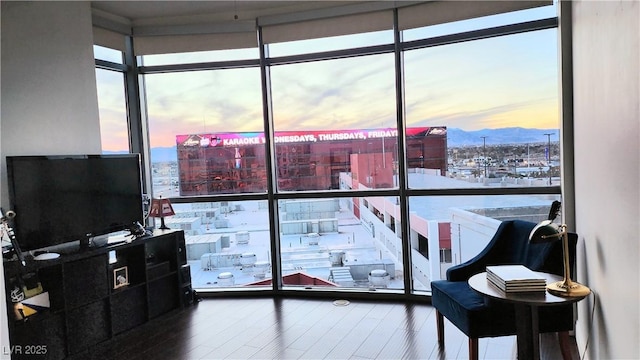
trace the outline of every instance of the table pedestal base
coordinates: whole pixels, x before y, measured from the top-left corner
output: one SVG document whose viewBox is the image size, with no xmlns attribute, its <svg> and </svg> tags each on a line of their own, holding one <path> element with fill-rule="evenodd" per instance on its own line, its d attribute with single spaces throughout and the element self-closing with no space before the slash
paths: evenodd
<svg viewBox="0 0 640 360">
<path fill-rule="evenodd" d="M 521 360 L 540 360 L 539 339 L 538 307 L 524 304 L 515 304 L 516 326 L 517 337 L 518 359 Z"/>
</svg>

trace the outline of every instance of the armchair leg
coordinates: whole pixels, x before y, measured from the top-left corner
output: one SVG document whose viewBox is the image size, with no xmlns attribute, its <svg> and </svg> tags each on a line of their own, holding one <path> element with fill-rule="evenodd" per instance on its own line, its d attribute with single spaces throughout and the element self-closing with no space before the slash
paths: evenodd
<svg viewBox="0 0 640 360">
<path fill-rule="evenodd" d="M 470 338 L 468 339 L 469 343 L 469 360 L 478 360 L 479 356 L 478 349 L 478 338 Z"/>
<path fill-rule="evenodd" d="M 571 343 L 569 333 L 568 331 L 564 331 L 562 332 L 558 332 L 558 336 L 559 344 L 563 360 L 572 360 Z"/>
<path fill-rule="evenodd" d="M 435 310 L 436 311 L 437 331 L 438 343 L 442 348 L 444 345 L 444 316 L 437 310 Z"/>
</svg>

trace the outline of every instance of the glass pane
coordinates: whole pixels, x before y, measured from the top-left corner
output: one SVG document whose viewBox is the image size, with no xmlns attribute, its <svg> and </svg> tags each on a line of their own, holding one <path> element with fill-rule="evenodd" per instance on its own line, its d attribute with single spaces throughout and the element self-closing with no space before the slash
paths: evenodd
<svg viewBox="0 0 640 360">
<path fill-rule="evenodd" d="M 123 54 L 121 51 L 100 46 L 94 44 L 93 48 L 94 52 L 94 58 L 97 59 L 104 60 L 116 63 L 123 64 Z"/>
<path fill-rule="evenodd" d="M 338 50 L 377 45 L 390 44 L 394 43 L 393 32 L 390 30 L 379 31 L 366 33 L 346 35 L 303 40 L 269 44 L 269 56 L 276 57 L 320 52 Z"/>
<path fill-rule="evenodd" d="M 523 10 L 500 14 L 446 23 L 419 28 L 404 30 L 402 34 L 403 36 L 403 41 L 410 41 L 439 36 L 500 26 L 555 17 L 557 16 L 556 3 L 552 5 Z"/>
<path fill-rule="evenodd" d="M 380 290 L 384 289 L 399 290 L 404 288 L 403 277 L 401 235 L 390 215 L 399 213 L 396 198 L 370 197 L 366 198 L 336 198 L 281 200 L 278 202 L 280 218 L 282 279 L 285 286 L 312 288 L 327 288 Z"/>
<path fill-rule="evenodd" d="M 446 278 L 446 270 L 450 267 L 464 262 L 472 258 L 485 248 L 502 221 L 518 219 L 537 223 L 548 218 L 550 207 L 554 200 L 560 201 L 560 195 L 509 195 L 487 196 L 429 196 L 409 198 L 410 220 L 410 238 L 413 279 L 413 290 L 430 290 L 430 281 Z"/>
<path fill-rule="evenodd" d="M 172 229 L 184 229 L 188 263 L 191 269 L 192 286 L 197 289 L 217 289 L 233 287 L 253 287 L 260 288 L 264 279 L 271 278 L 269 221 L 266 201 L 230 201 L 223 202 L 172 204 L 176 215 L 165 218 L 165 224 Z"/>
<path fill-rule="evenodd" d="M 161 162 L 167 166 L 171 163 L 177 164 L 177 179 L 171 179 L 171 194 L 163 194 L 154 186 L 154 195 L 175 196 L 189 196 L 225 193 L 262 192 L 266 191 L 266 182 L 264 156 L 264 144 L 257 139 L 264 137 L 260 79 L 259 69 L 255 68 L 145 75 L 152 163 Z"/>
<path fill-rule="evenodd" d="M 142 56 L 142 64 L 146 66 L 201 63 L 240 60 L 259 59 L 259 52 L 258 47 L 254 48 L 236 49 L 226 50 L 202 51 L 185 53 L 146 55 Z"/>
<path fill-rule="evenodd" d="M 447 127 L 447 140 L 448 172 L 433 177 L 410 164 L 409 185 L 414 188 L 445 188 L 523 186 L 547 186 L 551 175 L 553 185 L 559 185 L 559 154 L 558 150 L 559 118 L 557 44 L 557 30 L 553 29 L 409 51 L 404 54 L 406 95 L 406 115 L 408 126 Z M 417 151 L 408 144 L 407 154 Z M 424 164 L 425 171 L 436 167 Z"/>
<path fill-rule="evenodd" d="M 276 165 L 278 177 L 278 187 L 279 191 L 341 189 L 340 174 L 352 172 L 362 186 L 370 188 L 393 188 L 393 165 L 397 156 L 396 138 L 394 61 L 392 53 L 372 56 L 323 61 L 271 67 L 273 95 L 273 110 L 276 135 Z"/>
<path fill-rule="evenodd" d="M 96 69 L 96 79 L 99 111 L 102 149 L 103 153 L 127 153 L 130 151 L 129 146 L 129 133 L 125 94 L 124 87 L 124 74 L 118 72 L 106 70 Z"/>
</svg>

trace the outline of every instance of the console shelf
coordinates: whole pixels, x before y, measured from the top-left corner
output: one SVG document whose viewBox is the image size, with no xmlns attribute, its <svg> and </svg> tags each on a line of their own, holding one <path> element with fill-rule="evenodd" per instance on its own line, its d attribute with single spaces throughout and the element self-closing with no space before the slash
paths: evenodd
<svg viewBox="0 0 640 360">
<path fill-rule="evenodd" d="M 186 250 L 183 230 L 156 230 L 152 235 L 136 239 L 129 243 L 124 242 L 61 256 L 55 260 L 37 261 L 28 256 L 25 268 L 17 261 L 4 261 L 10 340 L 13 349 L 20 349 L 21 354 L 15 351 L 11 359 L 32 358 L 34 354 L 25 354 L 27 348 L 42 351 L 41 358 L 53 359 L 74 358 L 93 358 L 97 348 L 104 348 L 114 338 L 167 313 L 178 311 L 192 302 L 189 271 L 186 262 Z M 16 320 L 10 294 L 15 283 L 29 274 L 35 274 L 44 291 L 49 293 L 50 308 L 32 315 L 25 320 Z"/>
</svg>

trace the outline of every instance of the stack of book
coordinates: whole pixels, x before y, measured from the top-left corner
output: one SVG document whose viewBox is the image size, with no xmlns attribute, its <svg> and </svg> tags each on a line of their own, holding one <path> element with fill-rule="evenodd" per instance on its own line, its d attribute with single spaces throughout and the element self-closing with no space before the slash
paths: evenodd
<svg viewBox="0 0 640 360">
<path fill-rule="evenodd" d="M 488 281 L 506 293 L 523 292 L 544 292 L 546 287 L 546 279 L 523 265 L 498 265 L 494 266 L 487 266 L 486 269 Z"/>
</svg>

